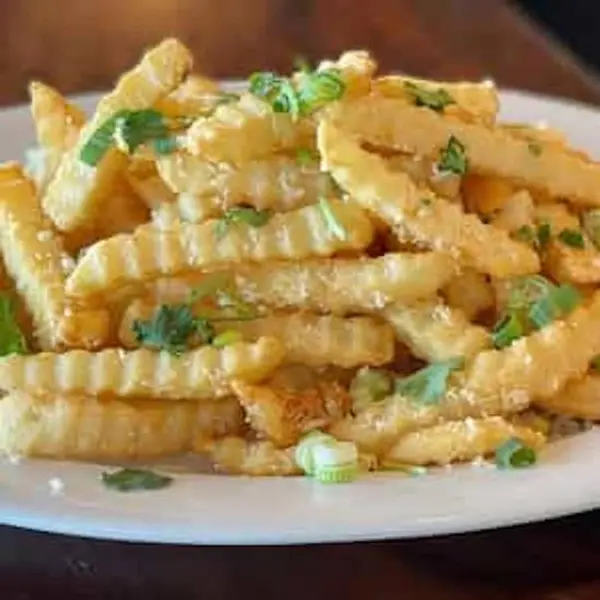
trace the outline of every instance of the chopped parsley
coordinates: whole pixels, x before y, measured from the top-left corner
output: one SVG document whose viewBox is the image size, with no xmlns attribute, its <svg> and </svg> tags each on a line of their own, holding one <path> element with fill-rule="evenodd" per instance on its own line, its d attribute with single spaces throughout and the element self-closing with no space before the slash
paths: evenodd
<svg viewBox="0 0 600 600">
<path fill-rule="evenodd" d="M 426 107 L 437 112 L 443 112 L 446 106 L 456 103 L 451 95 L 443 88 L 432 89 L 407 81 L 404 85 L 406 91 L 416 106 Z"/>
<path fill-rule="evenodd" d="M 177 147 L 176 139 L 172 135 L 174 131 L 191 125 L 191 120 L 186 118 L 176 119 L 169 119 L 160 112 L 152 109 L 134 110 L 123 109 L 118 111 L 106 120 L 90 137 L 81 150 L 79 159 L 90 166 L 96 166 L 108 151 L 115 146 L 125 153 L 132 154 L 140 145 L 148 143 L 158 154 L 165 154 L 174 151 Z"/>
<path fill-rule="evenodd" d="M 7 294 L 0 294 L 0 356 L 6 356 L 12 354 L 26 354 L 28 350 L 26 339 L 20 328 L 15 315 L 13 302 Z"/>
<path fill-rule="evenodd" d="M 218 220 L 215 229 L 215 237 L 219 240 L 226 236 L 232 224 L 243 223 L 255 228 L 259 228 L 263 226 L 270 220 L 273 215 L 272 211 L 268 210 L 258 210 L 254 207 L 238 206 L 230 209 L 224 214 L 222 218 Z"/>
<path fill-rule="evenodd" d="M 167 487 L 173 482 L 173 478 L 169 476 L 160 474 L 150 470 L 129 468 L 125 468 L 115 471 L 102 473 L 101 478 L 102 482 L 107 488 L 121 492 L 125 492 L 147 490 L 155 490 Z"/>
<path fill-rule="evenodd" d="M 335 237 L 342 241 L 347 240 L 348 236 L 347 230 L 337 217 L 330 204 L 324 197 L 320 197 L 319 200 L 318 205 L 330 233 Z"/>
<path fill-rule="evenodd" d="M 445 361 L 432 364 L 407 377 L 397 379 L 395 383 L 395 392 L 408 397 L 422 404 L 438 404 L 442 399 L 446 393 L 449 378 L 452 372 L 461 368 L 464 360 L 460 358 L 456 358 Z"/>
<path fill-rule="evenodd" d="M 517 438 L 510 438 L 496 449 L 495 458 L 496 465 L 500 468 L 505 469 L 511 469 L 529 467 L 536 463 L 537 457 L 535 450 L 526 445 Z"/>
<path fill-rule="evenodd" d="M 467 172 L 468 166 L 468 159 L 467 159 L 465 146 L 453 135 L 451 135 L 445 148 L 442 149 L 439 162 L 437 164 L 437 168 L 440 173 L 450 173 L 458 175 L 463 175 Z"/>
<path fill-rule="evenodd" d="M 558 238 L 566 245 L 570 247 L 581 249 L 585 248 L 585 240 L 583 235 L 579 230 L 565 228 L 558 234 Z"/>
</svg>

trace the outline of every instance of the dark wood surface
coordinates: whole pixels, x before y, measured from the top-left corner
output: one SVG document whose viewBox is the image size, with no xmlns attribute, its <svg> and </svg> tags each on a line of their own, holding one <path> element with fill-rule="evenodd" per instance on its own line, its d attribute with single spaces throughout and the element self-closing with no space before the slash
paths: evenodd
<svg viewBox="0 0 600 600">
<path fill-rule="evenodd" d="M 1 0 L 0 31 L 4 49 L 0 54 L 0 104 L 24 100 L 27 81 L 34 77 L 48 81 L 68 93 L 108 87 L 116 75 L 136 60 L 142 48 L 169 34 L 181 37 L 195 51 L 198 69 L 215 76 L 240 76 L 258 68 L 287 69 L 298 54 L 314 59 L 351 47 L 368 47 L 376 53 L 384 69 L 399 69 L 428 76 L 455 78 L 493 77 L 503 85 L 566 96 L 592 103 L 600 103 L 600 84 L 557 44 L 549 40 L 526 19 L 499 0 L 92 0 Z M 241 598 L 312 598 L 454 600 L 583 600 L 600 598 L 600 512 L 545 523 L 498 531 L 417 541 L 278 548 L 212 548 L 174 547 L 94 541 L 0 528 L 0 596 L 3 600 L 39 598 L 202 598 L 231 600 Z"/>
</svg>

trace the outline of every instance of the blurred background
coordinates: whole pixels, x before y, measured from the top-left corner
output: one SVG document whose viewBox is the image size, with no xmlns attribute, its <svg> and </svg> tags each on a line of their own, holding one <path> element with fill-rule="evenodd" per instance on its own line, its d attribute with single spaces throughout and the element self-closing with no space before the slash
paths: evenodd
<svg viewBox="0 0 600 600">
<path fill-rule="evenodd" d="M 467 78 L 494 77 L 501 85 L 569 96 L 594 103 L 600 96 L 593 69 L 600 68 L 600 47 L 595 38 L 600 26 L 600 2 L 595 0 L 105 0 L 1 0 L 0 32 L 5 47 L 0 56 L 0 105 L 26 100 L 26 86 L 29 79 L 40 78 L 67 93 L 108 88 L 116 75 L 135 62 L 143 48 L 173 34 L 189 44 L 196 57 L 197 69 L 217 77 L 244 76 L 256 69 L 288 70 L 299 53 L 311 60 L 334 55 L 349 47 L 367 47 L 375 53 L 385 70 L 393 69 L 440 78 Z"/>
</svg>

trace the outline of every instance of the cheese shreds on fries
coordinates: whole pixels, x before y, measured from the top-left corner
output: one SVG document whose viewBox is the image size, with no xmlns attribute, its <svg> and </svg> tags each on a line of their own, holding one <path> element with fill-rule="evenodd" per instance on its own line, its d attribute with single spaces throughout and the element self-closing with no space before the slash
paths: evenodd
<svg viewBox="0 0 600 600">
<path fill-rule="evenodd" d="M 404 471 L 437 465 L 493 459 L 500 469 L 532 466 L 544 445 L 555 438 L 538 423 L 600 420 L 600 210 L 600 166 L 557 130 L 500 121 L 499 93 L 491 82 L 446 82 L 377 73 L 377 61 L 367 52 L 355 49 L 288 74 L 256 72 L 236 91 L 192 70 L 191 52 L 178 40 L 167 40 L 148 51 L 99 103 L 90 120 L 55 89 L 39 81 L 29 85 L 37 143 L 25 168 L 11 161 L 0 166 L 0 454 L 63 459 L 123 461 L 189 453 L 206 455 L 216 471 L 236 475 L 306 475 L 320 482 L 346 482 L 376 468 Z"/>
</svg>

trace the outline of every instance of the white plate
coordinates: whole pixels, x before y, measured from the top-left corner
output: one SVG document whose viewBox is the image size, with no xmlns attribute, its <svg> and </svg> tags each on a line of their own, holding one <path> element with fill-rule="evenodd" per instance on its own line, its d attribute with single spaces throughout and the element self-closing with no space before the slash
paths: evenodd
<svg viewBox="0 0 600 600">
<path fill-rule="evenodd" d="M 197 474 L 177 474 L 174 486 L 161 491 L 121 494 L 104 489 L 99 480 L 101 466 L 33 460 L 16 465 L 0 460 L 0 519 L 1 523 L 48 531 L 112 539 L 195 544 L 278 544 L 415 537 L 477 530 L 556 517 L 600 506 L 600 428 L 554 445 L 545 452 L 538 467 L 520 471 L 498 471 L 493 468 L 459 467 L 414 479 L 385 473 L 370 475 L 351 485 L 323 486 L 301 478 L 256 479 Z M 503 118 L 535 122 L 542 120 L 567 131 L 573 143 L 600 157 L 600 113 L 584 106 L 512 92 L 503 93 Z M 26 107 L 0 111 L 0 159 L 19 158 L 32 141 L 32 130 Z M 49 482 L 54 477 L 65 483 L 63 492 L 52 495 Z M 87 96 L 83 102 L 88 108 L 94 104 L 95 97 Z"/>
</svg>

